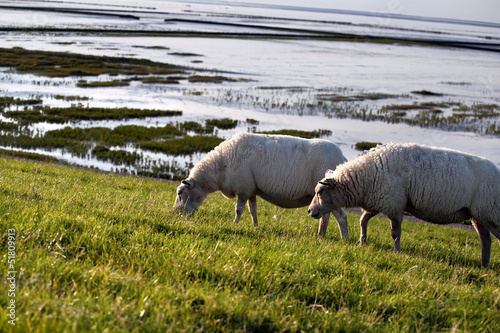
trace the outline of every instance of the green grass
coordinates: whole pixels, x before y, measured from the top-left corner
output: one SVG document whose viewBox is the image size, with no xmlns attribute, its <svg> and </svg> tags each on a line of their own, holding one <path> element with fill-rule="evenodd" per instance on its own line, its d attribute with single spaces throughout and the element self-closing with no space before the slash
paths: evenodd
<svg viewBox="0 0 500 333">
<path fill-rule="evenodd" d="M 6 317 L 9 299 L 6 287 L 0 293 L 0 331 L 5 332 L 358 332 L 435 332 L 439 331 L 498 332 L 500 328 L 500 267 L 498 242 L 493 243 L 491 270 L 480 268 L 480 249 L 477 235 L 465 230 L 408 222 L 403 223 L 402 254 L 393 253 L 388 221 L 375 218 L 369 225 L 369 245 L 361 246 L 354 240 L 359 237 L 358 216 L 348 215 L 352 241 L 341 241 L 334 220 L 325 239 L 316 237 L 317 221 L 308 217 L 305 208 L 284 210 L 259 200 L 260 229 L 254 229 L 247 211 L 238 225 L 232 223 L 235 202 L 216 194 L 210 196 L 195 215 L 183 218 L 172 211 L 177 183 L 95 173 L 80 169 L 0 158 L 0 231 L 4 242 L 0 250 L 3 276 L 7 270 L 7 229 L 15 229 L 16 325 L 11 327 Z"/>
</svg>

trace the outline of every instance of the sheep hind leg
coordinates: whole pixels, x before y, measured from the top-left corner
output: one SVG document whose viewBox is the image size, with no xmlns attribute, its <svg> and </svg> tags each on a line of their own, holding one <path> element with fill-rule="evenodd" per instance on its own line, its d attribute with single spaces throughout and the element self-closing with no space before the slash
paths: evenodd
<svg viewBox="0 0 500 333">
<path fill-rule="evenodd" d="M 236 213 L 235 220 L 234 218 L 234 223 L 239 223 L 242 214 L 245 207 L 246 203 L 247 200 L 240 197 L 238 197 L 238 198 L 235 209 Z"/>
<path fill-rule="evenodd" d="M 401 239 L 401 229 L 402 217 L 400 218 L 392 218 L 390 219 L 391 225 L 391 235 L 393 239 L 394 243 L 394 251 L 400 253 L 401 251 L 400 241 Z"/>
<path fill-rule="evenodd" d="M 367 229 L 368 221 L 378 213 L 372 213 L 367 211 L 363 211 L 363 213 L 360 219 L 361 234 L 360 235 L 360 243 L 362 244 L 366 244 L 367 242 Z"/>
<path fill-rule="evenodd" d="M 494 223 L 493 220 L 487 220 L 490 222 L 484 225 L 485 228 L 492 234 L 496 237 L 499 242 L 500 242 L 500 224 Z"/>
<path fill-rule="evenodd" d="M 489 231 L 482 225 L 478 223 L 475 219 L 471 219 L 472 224 L 477 232 L 479 236 L 481 245 L 481 258 L 482 266 L 486 268 L 489 266 L 491 249 L 491 236 Z M 498 237 L 497 235 L 494 236 Z"/>
<path fill-rule="evenodd" d="M 331 212 L 335 217 L 337 221 L 342 240 L 349 240 L 349 233 L 347 220 L 347 216 L 344 210 L 342 209 L 336 209 Z M 325 235 L 326 233 L 326 226 L 325 228 Z"/>
<path fill-rule="evenodd" d="M 257 210 L 257 201 L 256 196 L 253 196 L 248 199 L 248 205 L 250 213 L 251 213 L 253 224 L 256 227 L 258 227 Z"/>
</svg>

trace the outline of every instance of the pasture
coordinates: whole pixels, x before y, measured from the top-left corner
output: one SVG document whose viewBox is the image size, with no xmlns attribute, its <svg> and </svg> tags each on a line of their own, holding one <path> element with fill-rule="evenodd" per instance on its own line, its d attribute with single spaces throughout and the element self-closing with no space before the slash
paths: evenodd
<svg viewBox="0 0 500 333">
<path fill-rule="evenodd" d="M 217 193 L 210 196 L 195 215 L 187 217 L 178 216 L 172 209 L 177 183 L 98 172 L 58 165 L 0 158 L 0 229 L 2 237 L 1 262 L 4 287 L 0 293 L 0 332 L 365 332 L 496 332 L 500 331 L 500 253 L 498 241 L 493 241 L 491 269 L 481 269 L 479 239 L 476 233 L 460 229 L 404 221 L 402 229 L 402 254 L 393 253 L 388 220 L 375 218 L 370 221 L 368 245 L 359 246 L 359 216 L 348 213 L 351 241 L 341 241 L 336 222 L 332 219 L 327 237 L 323 239 L 316 236 L 318 222 L 307 215 L 306 208 L 285 210 L 258 200 L 260 228 L 254 229 L 248 210 L 239 225 L 233 224 L 234 202 Z M 9 267 L 7 238 L 15 230 L 15 263 Z M 14 271 L 14 295 L 8 294 L 7 271 Z M 10 324 L 8 304 L 15 302 L 15 325 Z"/>
</svg>

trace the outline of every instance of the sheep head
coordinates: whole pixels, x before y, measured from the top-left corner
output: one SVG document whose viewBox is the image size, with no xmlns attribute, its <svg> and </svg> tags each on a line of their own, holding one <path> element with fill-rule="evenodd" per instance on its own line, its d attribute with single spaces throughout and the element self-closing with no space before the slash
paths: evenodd
<svg viewBox="0 0 500 333">
<path fill-rule="evenodd" d="M 181 185 L 177 189 L 177 196 L 173 207 L 182 214 L 189 214 L 194 213 L 201 204 L 205 199 L 207 195 L 204 190 L 200 187 L 194 179 L 185 179 L 181 181 Z"/>
<path fill-rule="evenodd" d="M 335 188 L 336 184 L 335 180 L 330 178 L 325 178 L 319 181 L 315 189 L 315 195 L 309 207 L 308 212 L 312 218 L 318 219 L 335 209 L 339 208 L 332 200 L 331 191 Z"/>
</svg>

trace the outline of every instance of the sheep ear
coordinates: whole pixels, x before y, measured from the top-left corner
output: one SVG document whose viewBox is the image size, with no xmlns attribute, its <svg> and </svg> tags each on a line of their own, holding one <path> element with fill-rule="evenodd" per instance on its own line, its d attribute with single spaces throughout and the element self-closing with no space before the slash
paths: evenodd
<svg viewBox="0 0 500 333">
<path fill-rule="evenodd" d="M 320 181 L 319 180 L 319 184 L 320 184 L 324 185 L 328 187 L 332 187 L 332 189 L 335 185 L 335 180 L 328 178 L 326 178 L 324 179 Z"/>
<path fill-rule="evenodd" d="M 192 180 L 188 179 L 185 179 L 181 181 L 181 184 L 187 185 L 189 187 L 193 185 L 193 184 Z"/>
</svg>

